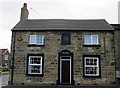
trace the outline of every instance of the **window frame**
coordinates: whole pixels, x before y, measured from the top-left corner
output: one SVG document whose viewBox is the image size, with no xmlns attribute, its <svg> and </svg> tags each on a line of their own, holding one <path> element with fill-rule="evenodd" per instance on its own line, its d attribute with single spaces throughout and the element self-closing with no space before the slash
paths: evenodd
<svg viewBox="0 0 120 88">
<path fill-rule="evenodd" d="M 100 65 L 101 67 L 100 62 L 100 55 L 83 55 L 83 76 L 86 77 L 101 77 L 101 68 Z M 95 65 L 86 65 L 86 59 L 89 59 L 90 61 L 90 59 L 94 61 L 96 59 L 97 60 L 97 64 Z M 93 70 L 91 71 L 95 71 L 95 70 L 94 70 L 92 68 L 98 68 L 96 70 L 96 73 L 97 74 L 92 73 L 90 74 L 88 73 L 87 75 L 86 70 L 87 66 L 89 68 L 91 68 Z"/>
<path fill-rule="evenodd" d="M 30 35 L 29 38 L 29 45 L 44 45 L 44 35 Z M 38 37 L 42 37 L 40 42 L 41 42 L 43 43 L 38 43 L 37 39 L 38 41 Z"/>
<path fill-rule="evenodd" d="M 29 76 L 43 76 L 44 74 L 43 69 L 44 71 L 44 54 L 28 54 L 27 57 L 27 66 L 25 67 L 27 67 L 26 71 L 26 75 Z M 41 70 L 40 68 L 40 73 L 30 73 L 29 69 L 30 70 L 29 66 L 30 67 L 31 66 L 40 66 Z M 31 64 L 30 61 L 30 57 L 40 57 L 41 58 L 40 61 L 42 63 L 38 64 Z"/>
<path fill-rule="evenodd" d="M 61 45 L 70 45 L 71 43 L 71 37 L 70 33 L 62 33 L 61 36 Z M 65 41 L 64 38 L 66 35 L 68 39 L 68 41 Z"/>
<path fill-rule="evenodd" d="M 98 35 L 89 35 L 85 34 L 84 36 L 84 45 L 99 45 L 99 36 Z M 86 37 L 85 36 L 90 36 L 90 43 L 86 43 Z M 97 39 L 96 43 L 94 43 L 93 38 L 95 36 L 97 37 Z"/>
</svg>

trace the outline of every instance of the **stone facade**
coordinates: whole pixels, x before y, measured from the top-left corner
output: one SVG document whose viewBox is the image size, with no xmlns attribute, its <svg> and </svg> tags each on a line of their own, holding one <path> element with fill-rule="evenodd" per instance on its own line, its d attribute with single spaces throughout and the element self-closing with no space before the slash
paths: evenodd
<svg viewBox="0 0 120 88">
<path fill-rule="evenodd" d="M 115 82 L 116 77 L 115 76 L 115 56 L 114 37 L 114 31 L 13 31 L 12 34 L 12 45 L 11 50 L 12 50 L 11 54 L 12 62 L 12 70 L 11 80 L 10 80 L 13 85 L 56 85 L 58 78 L 58 53 L 59 53 L 63 50 L 68 50 L 73 53 L 73 71 L 74 83 L 75 85 L 86 84 L 96 84 L 100 85 L 107 84 L 114 84 Z M 27 54 L 44 54 L 44 67 L 43 71 L 44 71 L 43 77 L 35 76 L 27 76 L 26 74 L 27 58 Z M 83 71 L 83 55 L 100 55 L 100 66 L 101 70 L 100 72 L 101 76 L 97 78 L 93 77 L 91 77 L 87 78 L 83 76 L 84 72 Z M 85 34 L 97 34 L 99 37 L 99 46 L 84 46 L 83 39 Z M 42 35 L 44 35 L 44 45 L 40 46 L 29 46 L 28 40 L 29 42 L 29 37 L 31 34 Z M 71 44 L 69 45 L 61 45 L 61 34 L 63 33 L 66 32 L 70 34 L 71 38 Z"/>
<path fill-rule="evenodd" d="M 120 56 L 119 51 L 120 53 L 120 47 L 119 49 L 120 45 L 120 25 L 118 24 L 112 24 L 112 25 L 115 29 L 114 35 L 115 35 L 114 39 L 115 37 L 115 54 L 116 68 L 116 84 L 117 82 L 120 86 Z"/>
</svg>

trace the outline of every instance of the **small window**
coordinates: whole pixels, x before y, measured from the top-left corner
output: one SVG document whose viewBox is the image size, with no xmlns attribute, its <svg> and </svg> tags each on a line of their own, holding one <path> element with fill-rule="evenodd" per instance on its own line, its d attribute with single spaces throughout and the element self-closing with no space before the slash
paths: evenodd
<svg viewBox="0 0 120 88">
<path fill-rule="evenodd" d="M 30 55 L 28 56 L 28 60 L 27 73 L 29 75 L 43 75 L 43 55 Z"/>
<path fill-rule="evenodd" d="M 8 60 L 8 55 L 5 55 L 5 60 Z"/>
<path fill-rule="evenodd" d="M 98 45 L 99 43 L 98 35 L 84 35 L 84 44 L 87 45 Z"/>
<path fill-rule="evenodd" d="M 91 77 L 93 76 L 94 77 L 100 76 L 100 71 L 99 62 L 99 58 L 97 57 L 84 57 L 84 76 Z"/>
<path fill-rule="evenodd" d="M 70 45 L 71 44 L 71 40 L 70 35 L 69 33 L 63 33 L 61 36 L 61 44 L 64 45 Z"/>
<path fill-rule="evenodd" d="M 29 44 L 38 45 L 44 45 L 44 36 L 40 35 L 30 35 L 29 42 Z"/>
</svg>

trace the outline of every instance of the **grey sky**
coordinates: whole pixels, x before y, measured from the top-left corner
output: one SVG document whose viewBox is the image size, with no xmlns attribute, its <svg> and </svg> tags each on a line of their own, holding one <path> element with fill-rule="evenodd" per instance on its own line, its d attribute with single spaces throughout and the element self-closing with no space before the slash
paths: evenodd
<svg viewBox="0 0 120 88">
<path fill-rule="evenodd" d="M 120 0 L 1 0 L 0 3 L 0 39 L 1 43 L 0 44 L 0 48 L 6 48 L 10 49 L 11 35 L 11 29 L 16 25 L 20 18 L 20 11 L 23 4 L 25 1 L 28 5 L 29 15 L 29 19 L 105 19 L 111 24 L 118 23 L 118 1 Z"/>
</svg>

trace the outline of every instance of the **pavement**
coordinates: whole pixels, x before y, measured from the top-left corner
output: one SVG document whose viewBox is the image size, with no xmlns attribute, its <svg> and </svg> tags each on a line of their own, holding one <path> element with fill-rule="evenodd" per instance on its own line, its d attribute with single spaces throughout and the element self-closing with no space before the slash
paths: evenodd
<svg viewBox="0 0 120 88">
<path fill-rule="evenodd" d="M 3 88 L 120 88 L 120 86 L 114 85 L 90 85 L 92 86 L 88 85 L 8 85 L 9 75 L 1 75 L 0 78 L 0 88 L 2 87 Z"/>
<path fill-rule="evenodd" d="M 82 85 L 84 86 L 80 85 L 43 85 L 45 86 L 41 85 L 33 85 L 35 86 L 31 85 L 15 85 L 9 86 L 11 85 L 7 86 L 3 86 L 2 88 L 120 88 L 120 86 L 110 85 Z"/>
<path fill-rule="evenodd" d="M 1 75 L 0 78 L 0 88 L 3 86 L 7 86 L 8 85 L 9 75 Z"/>
<path fill-rule="evenodd" d="M 0 88 L 2 87 L 2 77 L 0 75 Z"/>
</svg>

